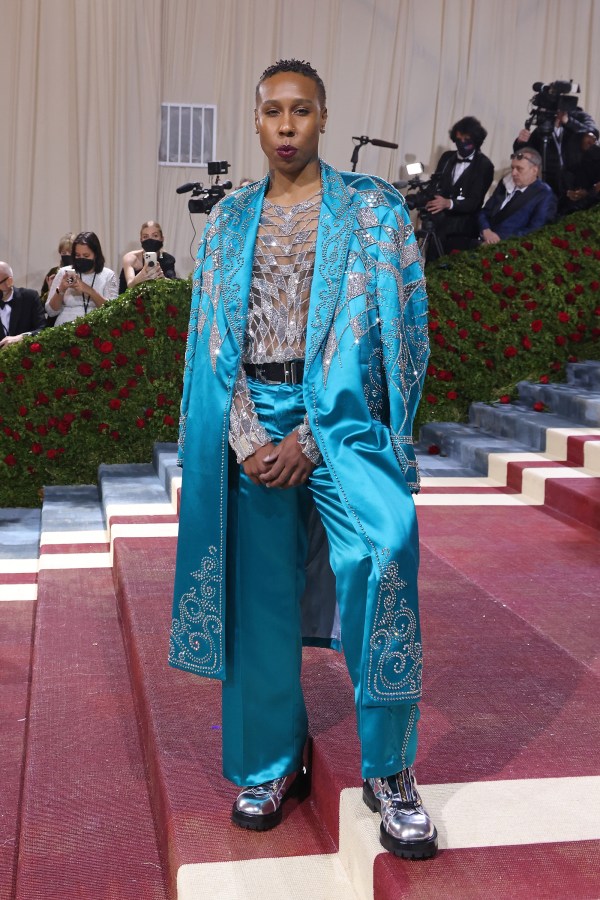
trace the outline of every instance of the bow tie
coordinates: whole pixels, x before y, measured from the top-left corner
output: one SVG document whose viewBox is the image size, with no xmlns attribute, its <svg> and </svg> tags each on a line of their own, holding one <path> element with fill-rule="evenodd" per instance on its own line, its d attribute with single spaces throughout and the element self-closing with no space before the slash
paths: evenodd
<svg viewBox="0 0 600 900">
<path fill-rule="evenodd" d="M 12 303 L 12 299 L 7 301 L 5 301 L 2 299 L 0 299 L 0 310 L 5 308 L 5 306 L 9 305 Z"/>
</svg>

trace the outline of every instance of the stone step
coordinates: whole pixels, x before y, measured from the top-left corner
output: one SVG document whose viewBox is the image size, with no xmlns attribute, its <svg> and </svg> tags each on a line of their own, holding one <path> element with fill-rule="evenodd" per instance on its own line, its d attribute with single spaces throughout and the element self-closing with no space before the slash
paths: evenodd
<svg viewBox="0 0 600 900">
<path fill-rule="evenodd" d="M 52 897 L 76 897 L 81 900 L 95 900 L 99 897 L 167 900 L 127 666 L 101 508 L 96 487 L 47 488 L 43 507 L 37 608 L 27 736 L 27 766 L 23 783 L 15 900 L 40 900 Z"/>
<path fill-rule="evenodd" d="M 600 391 L 600 361 L 590 360 L 582 362 L 572 363 L 567 365 L 567 380 L 569 384 L 573 384 L 579 387 L 595 391 Z"/>
<path fill-rule="evenodd" d="M 508 404 L 491 404 L 476 402 L 471 405 L 469 413 L 469 425 L 482 433 L 499 438 L 518 449 L 525 448 L 543 453 L 546 448 L 546 434 L 549 429 L 576 427 L 577 423 L 564 416 L 549 412 L 538 412 L 520 402 Z"/>
<path fill-rule="evenodd" d="M 466 469 L 481 475 L 488 475 L 488 457 L 490 453 L 524 452 L 530 449 L 530 445 L 509 441 L 505 437 L 486 432 L 470 424 L 447 422 L 432 422 L 421 426 L 419 444 L 438 446 L 445 457 L 453 460 Z"/>
<path fill-rule="evenodd" d="M 600 388 L 594 391 L 571 384 L 543 384 L 524 381 L 517 385 L 521 405 L 531 411 L 535 403 L 542 403 L 548 411 L 564 418 L 575 424 L 585 426 L 596 427 L 600 426 Z"/>
</svg>

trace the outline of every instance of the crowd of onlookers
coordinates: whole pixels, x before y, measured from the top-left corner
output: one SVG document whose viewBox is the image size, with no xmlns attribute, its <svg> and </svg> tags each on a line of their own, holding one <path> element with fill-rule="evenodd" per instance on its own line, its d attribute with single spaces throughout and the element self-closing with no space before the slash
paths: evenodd
<svg viewBox="0 0 600 900">
<path fill-rule="evenodd" d="M 454 124 L 449 135 L 456 148 L 442 154 L 419 209 L 419 231 L 427 261 L 456 250 L 470 249 L 481 243 L 494 244 L 509 237 L 526 235 L 562 215 L 600 204 L 600 153 L 598 125 L 579 107 L 568 110 L 558 109 L 551 128 L 538 126 L 532 131 L 521 129 L 514 143 L 509 173 L 500 180 L 489 198 L 485 199 L 494 177 L 494 164 L 480 151 L 488 132 L 475 117 L 467 116 Z M 40 292 L 15 287 L 11 265 L 0 261 L 0 349 L 52 325 L 72 321 L 116 297 L 129 287 L 157 278 L 176 278 L 175 257 L 163 250 L 163 228 L 155 221 L 146 221 L 140 229 L 140 247 L 124 255 L 119 275 L 106 266 L 100 241 L 92 230 L 62 236 L 58 246 L 59 263 L 47 272 Z"/>
<path fill-rule="evenodd" d="M 58 250 L 60 265 L 53 266 L 45 276 L 40 293 L 35 290 L 15 287 L 12 268 L 5 262 L 0 262 L 0 348 L 20 341 L 25 335 L 38 333 L 42 328 L 71 321 L 101 306 L 108 300 L 115 298 L 129 287 L 150 280 L 176 277 L 174 256 L 163 250 L 163 234 L 161 226 L 156 221 L 148 221 L 142 225 L 140 233 L 140 248 L 124 254 L 119 276 L 105 264 L 105 259 L 98 236 L 92 231 L 65 234 L 59 241 Z"/>
<path fill-rule="evenodd" d="M 492 244 L 509 237 L 525 235 L 568 213 L 589 208 L 600 203 L 600 132 L 594 120 L 580 106 L 565 111 L 559 107 L 554 114 L 531 131 L 522 128 L 514 142 L 510 172 L 500 180 L 489 198 L 485 199 L 494 177 L 494 165 L 480 149 L 488 133 L 476 117 L 468 116 L 455 123 L 449 134 L 457 150 L 442 153 L 428 187 L 429 198 L 420 208 L 420 235 L 426 240 L 426 257 L 430 260 L 455 250 L 471 249 L 481 243 Z"/>
</svg>

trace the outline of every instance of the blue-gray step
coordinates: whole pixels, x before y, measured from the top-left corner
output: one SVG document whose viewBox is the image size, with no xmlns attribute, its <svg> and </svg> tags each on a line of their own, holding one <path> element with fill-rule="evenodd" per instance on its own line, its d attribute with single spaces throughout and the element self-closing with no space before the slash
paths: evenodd
<svg viewBox="0 0 600 900">
<path fill-rule="evenodd" d="M 449 422 L 432 422 L 421 426 L 419 444 L 425 446 L 434 444 L 438 446 L 445 457 L 449 457 L 466 470 L 471 470 L 468 474 L 487 475 L 489 453 L 526 452 L 531 450 L 531 446 L 485 432 L 471 425 Z"/>
<path fill-rule="evenodd" d="M 525 381 L 518 384 L 519 401 L 531 409 L 534 403 L 541 402 L 552 412 L 582 426 L 598 427 L 600 423 L 600 389 L 593 390 L 578 384 L 546 384 L 534 383 Z"/>
<path fill-rule="evenodd" d="M 513 446 L 503 448 L 518 450 L 522 448 L 531 451 L 543 452 L 546 448 L 546 431 L 551 428 L 567 428 L 580 427 L 582 423 L 566 416 L 550 412 L 538 412 L 532 409 L 530 403 L 524 404 L 520 402 L 509 404 L 490 404 L 477 402 L 470 405 L 469 416 L 470 426 L 488 435 L 501 439 Z M 588 423 L 592 427 L 593 423 Z"/>
<path fill-rule="evenodd" d="M 596 391 L 600 391 L 600 361 L 589 360 L 587 361 L 572 363 L 567 365 L 567 379 L 568 383 L 589 390 Z"/>
</svg>

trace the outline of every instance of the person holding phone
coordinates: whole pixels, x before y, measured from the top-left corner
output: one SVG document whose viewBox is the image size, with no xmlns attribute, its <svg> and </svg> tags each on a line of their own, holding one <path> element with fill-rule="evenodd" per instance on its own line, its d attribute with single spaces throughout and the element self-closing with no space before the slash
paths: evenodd
<svg viewBox="0 0 600 900">
<path fill-rule="evenodd" d="M 105 266 L 105 261 L 99 239 L 94 232 L 84 231 L 75 236 L 72 246 L 72 266 L 64 266 L 59 269 L 54 278 L 45 306 L 46 312 L 49 318 L 55 318 L 55 325 L 60 325 L 78 318 L 99 307 L 107 300 L 113 299 L 118 296 L 117 277 L 113 270 Z"/>
<path fill-rule="evenodd" d="M 141 249 L 130 251 L 123 256 L 121 273 L 119 279 L 119 292 L 122 293 L 129 287 L 158 278 L 176 279 L 175 265 L 176 261 L 174 257 L 162 249 L 164 241 L 162 228 L 158 222 L 150 220 L 142 225 L 140 232 L 140 239 Z"/>
</svg>

